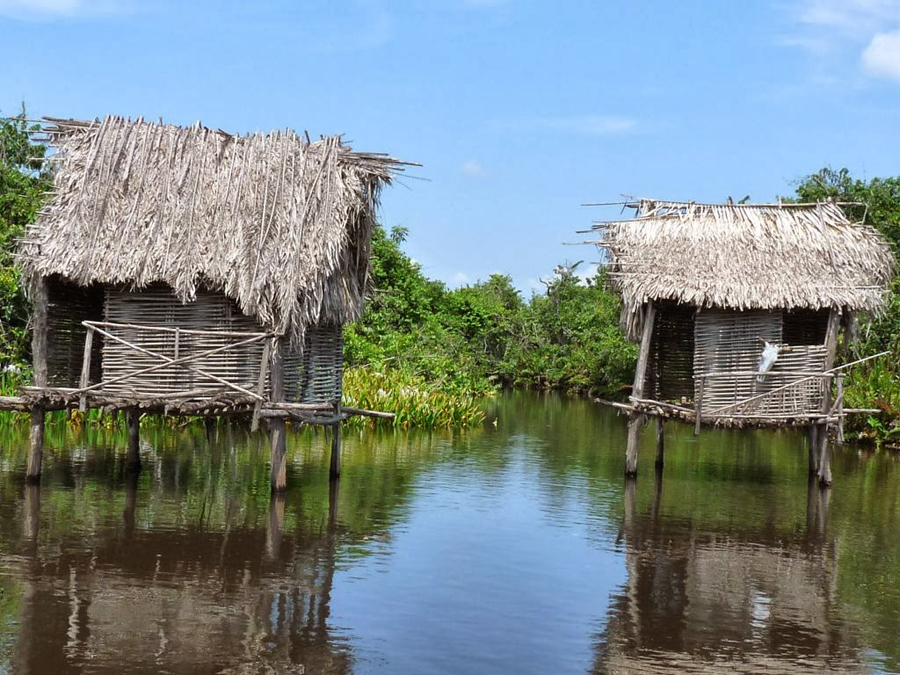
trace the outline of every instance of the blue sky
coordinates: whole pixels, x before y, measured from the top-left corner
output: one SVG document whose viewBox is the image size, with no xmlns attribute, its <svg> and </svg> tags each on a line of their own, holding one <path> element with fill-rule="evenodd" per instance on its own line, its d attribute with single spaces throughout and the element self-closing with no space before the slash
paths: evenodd
<svg viewBox="0 0 900 675">
<path fill-rule="evenodd" d="M 560 262 L 598 259 L 592 247 L 564 247 L 595 218 L 616 217 L 618 210 L 580 207 L 583 202 L 617 200 L 622 195 L 715 201 L 747 195 L 760 202 L 791 193 L 793 181 L 828 164 L 862 177 L 900 175 L 900 0 L 682 0 L 678 2 L 478 0 L 367 0 L 224 2 L 145 0 L 0 0 L 0 113 L 10 114 L 24 99 L 33 115 L 92 117 L 109 113 L 203 123 L 235 132 L 291 127 L 317 134 L 344 133 L 356 149 L 382 151 L 424 165 L 383 195 L 382 221 L 388 226 L 403 225 L 411 231 L 406 248 L 429 275 L 459 286 L 504 271 L 527 293 Z"/>
</svg>

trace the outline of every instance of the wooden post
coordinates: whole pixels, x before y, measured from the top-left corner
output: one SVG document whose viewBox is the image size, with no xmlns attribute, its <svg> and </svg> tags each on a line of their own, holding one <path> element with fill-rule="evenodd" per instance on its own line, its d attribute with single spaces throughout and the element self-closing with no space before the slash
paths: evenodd
<svg viewBox="0 0 900 675">
<path fill-rule="evenodd" d="M 94 328 L 88 325 L 86 333 L 82 371 L 80 381 L 80 388 L 85 390 L 90 384 L 90 375 L 91 365 L 92 347 L 94 332 Z M 87 408 L 87 395 L 82 393 L 79 403 L 79 408 L 82 413 L 86 412 Z"/>
<path fill-rule="evenodd" d="M 140 411 L 136 408 L 128 408 L 126 415 L 126 422 L 128 434 L 128 443 L 126 459 L 126 463 L 129 470 L 139 470 L 141 465 L 140 450 Z"/>
<path fill-rule="evenodd" d="M 650 300 L 645 308 L 640 349 L 632 392 L 633 397 L 643 399 L 646 374 L 652 338 L 655 310 L 654 304 Z M 635 476 L 637 472 L 637 465 L 640 431 L 644 417 L 641 413 L 632 413 L 629 422 L 626 455 L 626 476 Z"/>
<path fill-rule="evenodd" d="M 821 424 L 817 434 L 818 455 L 819 459 L 818 466 L 818 473 L 820 486 L 829 486 L 832 482 L 828 427 L 828 422 Z M 837 344 L 838 332 L 840 324 L 840 311 L 832 307 L 829 316 L 825 341 L 826 352 L 825 359 L 825 371 L 831 370 L 834 366 Z M 831 379 L 827 378 L 823 384 L 823 398 L 820 410 L 825 416 L 830 416 L 832 406 L 831 391 Z"/>
<path fill-rule="evenodd" d="M 48 302 L 47 279 L 41 276 L 34 284 L 33 290 L 34 298 L 33 328 L 32 347 L 34 379 L 34 387 L 46 387 L 48 383 L 47 349 Z M 31 426 L 29 451 L 27 465 L 26 480 L 30 482 L 40 481 L 44 435 L 45 410 L 39 405 L 34 405 L 31 411 Z"/>
<path fill-rule="evenodd" d="M 662 417 L 656 417 L 656 459 L 655 463 L 656 467 L 662 467 L 664 464 L 664 423 Z"/>
<path fill-rule="evenodd" d="M 330 459 L 330 478 L 335 479 L 339 478 L 341 473 L 341 423 L 339 421 L 332 426 L 331 454 Z"/>
<path fill-rule="evenodd" d="M 810 475 L 817 475 L 819 466 L 818 443 L 818 439 L 819 425 L 813 424 L 808 426 L 807 430 L 808 442 L 808 467 Z"/>
<path fill-rule="evenodd" d="M 842 372 L 835 375 L 837 389 L 835 403 L 832 409 L 835 411 L 838 418 L 836 440 L 837 444 L 841 445 L 845 442 L 844 433 L 844 406 L 843 401 L 844 397 L 843 380 L 844 376 Z"/>
<path fill-rule="evenodd" d="M 286 427 L 284 418 L 271 418 L 269 422 L 271 449 L 271 488 L 274 493 L 283 492 L 286 488 Z M 284 379 L 284 373 L 282 344 L 280 339 L 275 339 L 272 351 L 271 368 L 271 401 L 278 402 L 283 401 Z"/>
</svg>

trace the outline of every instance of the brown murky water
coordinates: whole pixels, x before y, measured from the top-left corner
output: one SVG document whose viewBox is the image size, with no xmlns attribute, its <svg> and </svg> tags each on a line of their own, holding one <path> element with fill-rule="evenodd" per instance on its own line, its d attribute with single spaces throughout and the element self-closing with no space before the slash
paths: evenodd
<svg viewBox="0 0 900 675">
<path fill-rule="evenodd" d="M 827 493 L 807 484 L 804 439 L 794 432 L 709 433 L 696 440 L 685 426 L 668 428 L 665 474 L 655 475 L 649 432 L 636 485 L 622 480 L 625 421 L 585 401 L 517 394 L 500 397 L 490 408 L 498 424 L 465 433 L 347 435 L 341 485 L 329 484 L 324 438 L 300 433 L 289 439 L 289 494 L 270 501 L 265 438 L 222 426 L 211 439 L 200 429 L 143 429 L 142 472 L 125 472 L 123 438 L 100 431 L 49 430 L 44 480 L 38 488 L 24 486 L 24 433 L 0 428 L 0 673 L 451 673 L 900 672 L 900 463 L 896 457 L 843 448 L 834 459 L 835 487 Z"/>
</svg>

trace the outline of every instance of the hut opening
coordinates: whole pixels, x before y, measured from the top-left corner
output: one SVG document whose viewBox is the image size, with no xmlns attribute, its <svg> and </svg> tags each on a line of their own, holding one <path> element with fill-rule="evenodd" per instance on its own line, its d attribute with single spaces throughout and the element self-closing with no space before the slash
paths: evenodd
<svg viewBox="0 0 900 675">
<path fill-rule="evenodd" d="M 895 264 L 889 246 L 871 225 L 850 222 L 838 204 L 705 204 L 643 200 L 628 205 L 637 210 L 634 218 L 595 225 L 612 286 L 623 296 L 622 325 L 629 338 L 641 344 L 631 399 L 625 407 L 632 415 L 625 473 L 636 474 L 639 425 L 645 415 L 680 419 L 700 425 L 735 426 L 808 426 L 810 430 L 810 463 L 824 484 L 831 481 L 827 452 L 828 429 L 842 430 L 844 415 L 841 368 L 834 368 L 839 329 L 854 325 L 859 312 L 876 312 L 882 307 Z"/>
<path fill-rule="evenodd" d="M 196 125 L 187 127 L 114 117 L 89 122 L 49 118 L 44 132 L 55 153 L 54 192 L 21 242 L 17 257 L 34 299 L 34 386 L 24 389 L 20 405 L 33 411 L 33 445 L 45 409 L 100 407 L 141 411 L 210 416 L 245 414 L 268 421 L 273 434 L 273 487 L 284 488 L 284 420 L 335 426 L 349 414 L 372 412 L 341 408 L 342 326 L 361 314 L 369 282 L 369 252 L 380 191 L 405 165 L 386 155 L 352 151 L 337 135 L 314 141 L 290 131 L 240 136 Z M 40 452 L 29 472 L 32 478 L 40 474 Z"/>
</svg>

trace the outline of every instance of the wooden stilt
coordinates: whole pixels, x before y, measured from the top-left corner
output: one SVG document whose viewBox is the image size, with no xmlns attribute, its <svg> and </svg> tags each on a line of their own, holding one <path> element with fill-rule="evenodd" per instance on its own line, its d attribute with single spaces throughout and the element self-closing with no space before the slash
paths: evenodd
<svg viewBox="0 0 900 675">
<path fill-rule="evenodd" d="M 284 418 L 271 418 L 269 422 L 271 445 L 271 488 L 274 493 L 280 493 L 286 490 L 286 427 Z M 283 400 L 284 375 L 282 346 L 280 340 L 275 340 L 272 351 L 271 372 L 271 400 L 278 402 Z"/>
<path fill-rule="evenodd" d="M 807 429 L 808 445 L 808 468 L 810 476 L 818 474 L 819 464 L 818 425 L 809 425 Z"/>
<path fill-rule="evenodd" d="M 128 443 L 126 461 L 129 470 L 139 470 L 141 465 L 140 450 L 140 411 L 135 408 L 129 408 L 126 414 L 126 421 L 128 433 Z"/>
<path fill-rule="evenodd" d="M 339 478 L 341 473 L 341 424 L 338 422 L 332 426 L 331 454 L 330 459 L 330 477 L 333 479 Z"/>
<path fill-rule="evenodd" d="M 27 463 L 26 479 L 29 483 L 39 483 L 42 469 L 42 459 L 44 438 L 45 412 L 43 408 L 39 406 L 33 406 L 31 413 L 31 418 L 30 441 Z"/>
<path fill-rule="evenodd" d="M 830 448 L 829 429 L 827 424 L 820 424 L 817 432 L 818 468 L 819 482 L 821 486 L 831 486 L 832 478 L 830 463 Z M 833 369 L 836 352 L 841 313 L 836 309 L 832 308 L 830 312 L 826 331 L 825 346 L 826 350 L 825 361 L 825 371 Z M 826 380 L 821 408 L 822 413 L 830 415 L 832 411 L 831 380 Z"/>
<path fill-rule="evenodd" d="M 650 301 L 645 308 L 642 335 L 638 360 L 635 373 L 635 378 L 632 390 L 632 396 L 636 398 L 643 398 L 646 374 L 652 337 L 655 312 L 655 307 Z M 629 421 L 627 446 L 626 451 L 626 467 L 625 472 L 626 476 L 635 476 L 637 472 L 637 464 L 640 435 L 640 431 L 644 418 L 642 414 L 632 414 Z"/>
<path fill-rule="evenodd" d="M 47 280 L 41 276 L 33 285 L 33 324 L 32 347 L 34 382 L 35 387 L 46 387 L 48 383 L 47 356 L 48 298 L 47 291 Z M 31 422 L 30 441 L 27 466 L 26 481 L 35 482 L 39 481 L 42 469 L 42 460 L 44 437 L 45 410 L 39 406 L 33 406 L 31 412 Z"/>
<path fill-rule="evenodd" d="M 655 465 L 659 468 L 663 467 L 664 463 L 664 423 L 662 417 L 656 417 L 656 458 Z"/>
<path fill-rule="evenodd" d="M 818 452 L 819 458 L 818 475 L 820 486 L 826 487 L 832 485 L 832 476 L 830 462 L 830 441 L 827 425 L 821 425 L 818 431 Z"/>
</svg>

